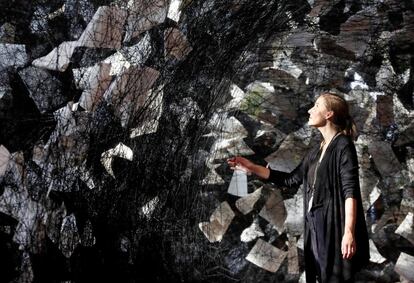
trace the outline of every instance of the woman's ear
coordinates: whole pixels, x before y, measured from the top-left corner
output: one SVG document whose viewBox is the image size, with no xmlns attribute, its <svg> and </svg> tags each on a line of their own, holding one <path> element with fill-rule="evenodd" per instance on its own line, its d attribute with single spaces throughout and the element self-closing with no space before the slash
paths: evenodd
<svg viewBox="0 0 414 283">
<path fill-rule="evenodd" d="M 325 117 L 327 120 L 333 118 L 334 114 L 335 113 L 331 110 L 332 111 L 327 111 L 325 115 Z"/>
</svg>

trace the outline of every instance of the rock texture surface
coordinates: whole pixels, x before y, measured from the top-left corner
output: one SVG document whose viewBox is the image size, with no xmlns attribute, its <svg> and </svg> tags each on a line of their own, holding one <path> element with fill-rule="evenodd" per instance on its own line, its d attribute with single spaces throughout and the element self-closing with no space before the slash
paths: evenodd
<svg viewBox="0 0 414 283">
<path fill-rule="evenodd" d="M 34 0 L 0 1 L 0 253 L 1 281 L 9 282 L 304 282 L 303 239 L 303 188 L 278 187 L 252 175 L 234 174 L 225 161 L 234 154 L 244 156 L 262 165 L 290 173 L 297 166 L 308 149 L 319 142 L 320 135 L 307 125 L 308 110 L 321 92 L 331 91 L 342 95 L 349 103 L 359 131 L 357 145 L 361 190 L 370 239 L 371 261 L 356 277 L 357 282 L 411 282 L 414 253 L 413 219 L 414 207 L 414 6 L 411 1 L 325 0 L 217 1 L 151 0 Z"/>
</svg>

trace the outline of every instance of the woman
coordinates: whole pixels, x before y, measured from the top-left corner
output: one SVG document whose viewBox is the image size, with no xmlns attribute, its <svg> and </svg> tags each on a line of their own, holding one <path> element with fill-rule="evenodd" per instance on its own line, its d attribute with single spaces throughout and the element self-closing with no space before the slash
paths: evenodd
<svg viewBox="0 0 414 283">
<path fill-rule="evenodd" d="M 349 114 L 349 109 L 345 100 L 337 95 L 330 93 L 324 93 L 316 101 L 314 106 L 308 111 L 310 115 L 308 124 L 320 130 L 323 138 L 321 143 L 309 152 L 298 167 L 289 174 L 257 165 L 242 157 L 235 157 L 228 160 L 229 165 L 233 168 L 238 166 L 280 186 L 291 186 L 304 185 L 304 208 L 305 228 L 304 233 L 305 247 L 305 269 L 307 282 L 353 282 L 354 274 L 365 264 L 369 261 L 369 245 L 359 185 L 358 166 L 357 156 L 353 140 L 356 134 L 356 129 Z"/>
</svg>

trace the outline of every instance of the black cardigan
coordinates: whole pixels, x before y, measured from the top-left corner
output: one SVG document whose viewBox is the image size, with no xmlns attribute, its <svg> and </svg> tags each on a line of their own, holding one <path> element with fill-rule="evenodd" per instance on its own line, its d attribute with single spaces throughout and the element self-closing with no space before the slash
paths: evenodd
<svg viewBox="0 0 414 283">
<path fill-rule="evenodd" d="M 365 221 L 359 184 L 358 163 L 356 150 L 352 140 L 344 135 L 340 135 L 329 144 L 319 166 L 316 179 L 312 209 L 322 209 L 318 217 L 323 226 L 325 242 L 318 245 L 324 245 L 322 249 L 327 252 L 321 258 L 321 282 L 343 282 L 352 278 L 353 274 L 369 261 L 369 248 L 368 235 Z M 319 147 L 314 147 L 307 155 L 296 169 L 289 173 L 272 170 L 268 180 L 278 185 L 290 187 L 303 184 L 304 192 L 304 213 L 307 213 L 310 194 L 310 187 L 307 174 L 309 166 L 315 159 L 318 154 Z M 350 261 L 342 258 L 341 243 L 344 232 L 345 216 L 345 199 L 349 197 L 355 198 L 357 202 L 357 212 L 355 229 L 356 252 Z M 309 228 L 305 220 L 304 238 L 305 246 L 305 254 L 310 245 L 309 238 Z M 305 270 L 311 271 L 312 265 L 305 262 Z M 313 282 L 313 278 L 307 278 L 307 282 Z"/>
</svg>

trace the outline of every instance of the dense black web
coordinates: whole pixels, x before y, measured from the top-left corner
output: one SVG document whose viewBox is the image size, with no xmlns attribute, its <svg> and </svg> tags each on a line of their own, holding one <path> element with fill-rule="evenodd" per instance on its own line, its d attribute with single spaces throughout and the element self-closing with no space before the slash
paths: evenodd
<svg viewBox="0 0 414 283">
<path fill-rule="evenodd" d="M 361 166 L 379 179 L 379 186 L 386 194 L 389 182 L 393 196 L 369 205 L 373 223 L 380 219 L 385 207 L 394 209 L 402 203 L 397 187 L 408 184 L 414 165 L 409 120 L 413 106 L 412 87 L 413 41 L 397 32 L 413 31 L 401 23 L 410 23 L 413 7 L 407 0 L 400 7 L 394 3 L 382 4 L 366 1 L 214 1 L 168 0 L 118 1 L 75 0 L 33 1 L 18 0 L 0 4 L 0 215 L 1 265 L 5 267 L 4 281 L 9 282 L 78 282 L 105 281 L 128 282 L 233 282 L 298 282 L 303 270 L 302 250 L 295 247 L 300 236 L 275 227 L 260 211 L 271 200 L 275 200 L 274 209 L 285 212 L 284 201 L 296 199 L 297 189 L 275 188 L 249 176 L 249 194 L 261 188 L 260 198 L 249 213 L 242 214 L 237 203 L 238 198 L 226 193 L 233 174 L 225 160 L 233 155 L 244 155 L 265 166 L 264 159 L 279 149 L 284 140 L 296 145 L 286 148 L 296 154 L 303 153 L 317 141 L 317 136 L 307 128 L 308 111 L 319 92 L 329 90 L 349 94 L 361 136 L 374 136 L 385 143 L 401 175 L 389 177 L 376 159 Z M 217 208 L 233 212 L 234 217 L 220 240 L 212 243 L 198 226 L 207 221 Z M 263 230 L 259 241 L 241 242 L 240 235 L 253 223 Z M 274 272 L 268 272 L 248 261 L 261 255 L 280 264 Z M 383 246 L 389 262 L 396 263 L 399 253 L 389 248 L 396 243 L 396 239 Z M 399 251 L 414 255 L 411 243 L 400 237 Z M 361 145 L 360 155 L 369 160 L 374 153 Z M 406 112 L 397 117 L 394 112 L 396 100 Z M 402 207 L 395 223 L 400 224 L 407 214 Z M 389 40 L 384 32 L 395 32 L 395 40 Z M 385 93 L 377 99 L 368 90 Z M 372 117 L 369 110 L 374 109 L 383 116 Z M 379 230 L 373 232 L 372 238 L 379 242 Z M 362 28 L 354 33 L 352 24 L 358 26 L 360 20 Z M 388 74 L 384 62 L 396 70 Z M 374 270 L 383 268 L 380 264 L 370 267 Z M 386 75 L 378 79 L 380 71 Z M 377 143 L 377 150 L 385 145 Z M 367 271 L 366 278 L 374 276 Z"/>
</svg>

